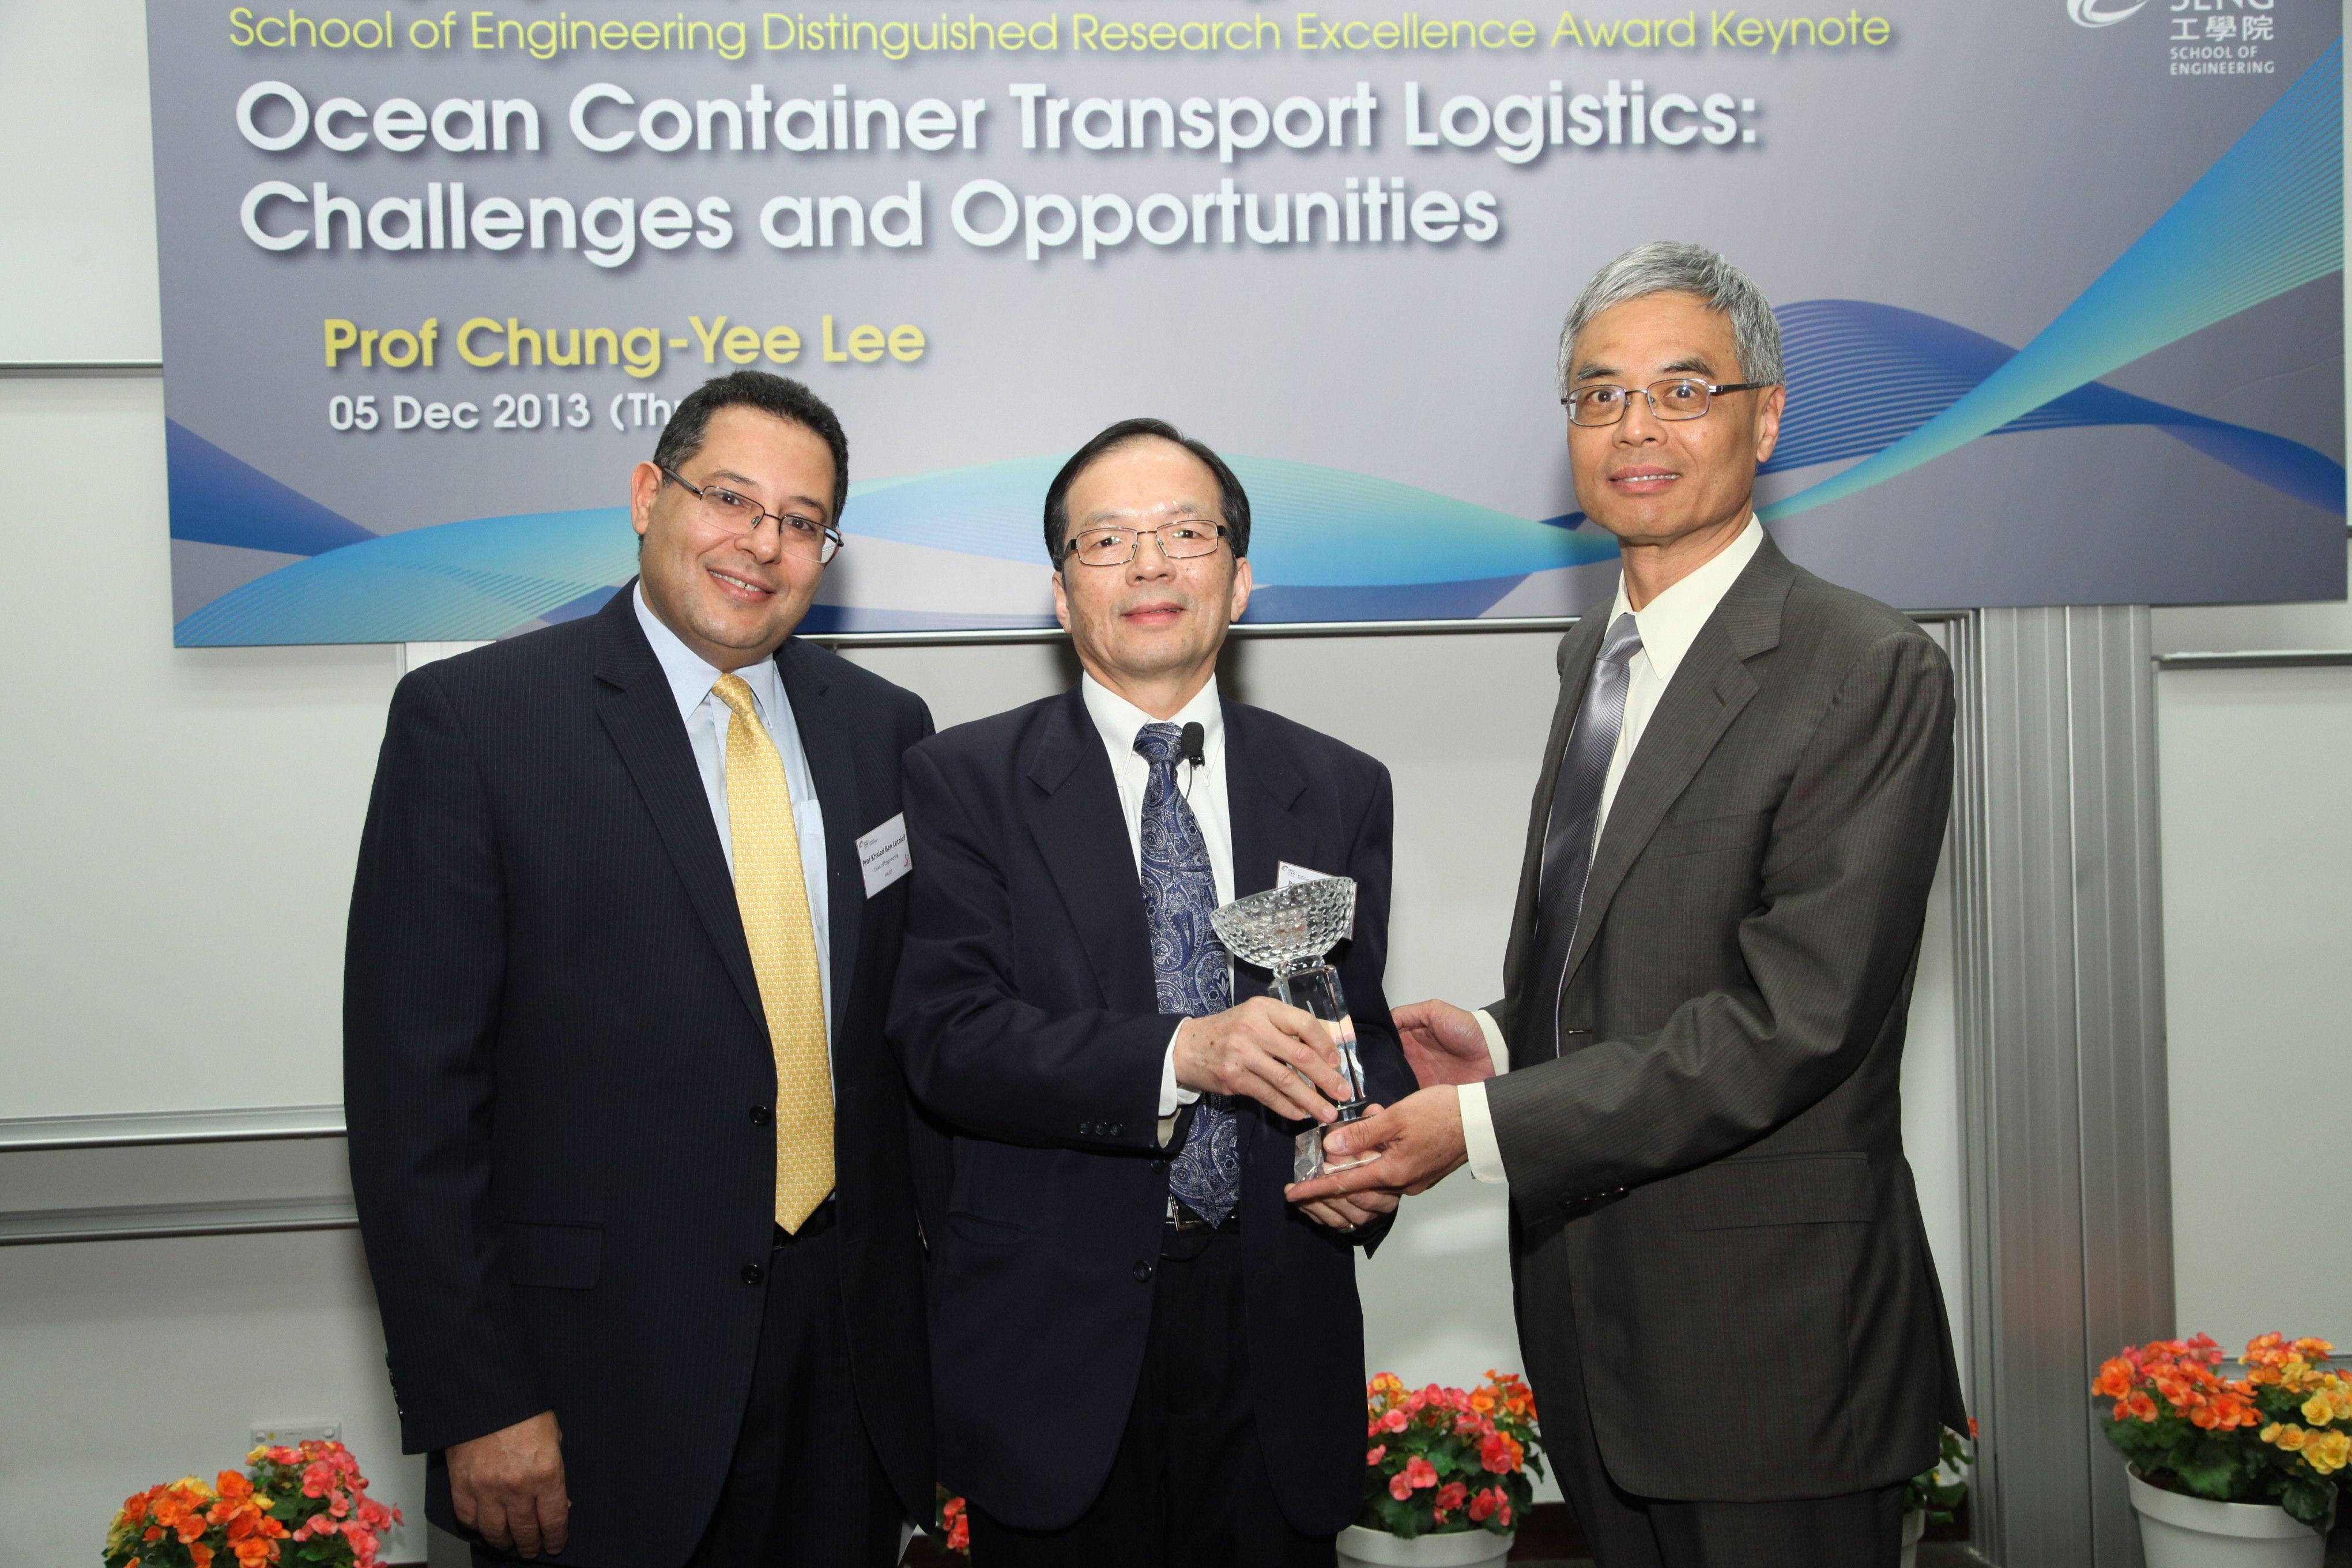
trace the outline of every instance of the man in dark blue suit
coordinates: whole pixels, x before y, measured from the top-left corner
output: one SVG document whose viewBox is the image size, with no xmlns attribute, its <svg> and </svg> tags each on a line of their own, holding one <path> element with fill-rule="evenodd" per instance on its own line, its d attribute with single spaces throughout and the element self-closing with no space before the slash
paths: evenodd
<svg viewBox="0 0 2352 1568">
<path fill-rule="evenodd" d="M 599 614 L 419 668 L 396 689 L 359 858 L 346 954 L 345 1078 L 352 1174 L 408 1452 L 430 1452 L 428 1515 L 472 1538 L 477 1563 L 534 1557 L 597 1568 L 880 1568 L 898 1559 L 906 1519 L 929 1515 L 932 1468 L 919 1233 L 906 1087 L 883 1030 L 905 910 L 900 759 L 931 727 L 919 699 L 791 636 L 836 548 L 848 449 L 833 411 L 799 384 L 749 371 L 714 380 L 684 399 L 631 486 L 641 574 Z"/>
<path fill-rule="evenodd" d="M 978 1564 L 1323 1565 L 1363 1496 L 1363 1358 L 1352 1249 L 1380 1234 L 1392 1202 L 1286 1206 L 1295 1132 L 1350 1095 L 1325 1026 L 1265 995 L 1266 974 L 1232 963 L 1208 927 L 1217 904 L 1275 886 L 1283 865 L 1357 879 L 1354 934 L 1336 953 L 1375 1100 L 1411 1091 L 1382 993 L 1392 801 L 1386 770 L 1373 759 L 1268 711 L 1223 700 L 1214 679 L 1218 649 L 1250 594 L 1248 498 L 1216 454 L 1157 420 L 1130 420 L 1106 429 L 1064 466 L 1044 506 L 1057 610 L 1085 673 L 1073 691 L 940 734 L 908 753 L 905 791 L 915 882 L 892 1024 L 914 1093 L 953 1134 L 948 1201 L 931 1218 L 933 1358 L 942 1479 L 970 1499 Z"/>
</svg>

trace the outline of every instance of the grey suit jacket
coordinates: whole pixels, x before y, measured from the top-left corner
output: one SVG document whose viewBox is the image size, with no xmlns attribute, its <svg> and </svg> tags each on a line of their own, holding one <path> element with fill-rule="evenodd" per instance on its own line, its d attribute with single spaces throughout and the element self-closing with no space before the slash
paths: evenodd
<svg viewBox="0 0 2352 1568">
<path fill-rule="evenodd" d="M 1488 1102 L 1511 1187 L 1519 1324 L 1540 1399 L 1580 1373 L 1602 1458 L 1615 1482 L 1640 1496 L 1740 1501 L 1839 1495 L 1906 1479 L 1934 1464 L 1939 1425 L 1966 1426 L 1949 1336 L 1900 1134 L 1899 1070 L 1916 958 L 1950 799 L 1954 704 L 1948 660 L 1912 621 L 1795 567 L 1768 539 L 1701 632 L 1652 716 L 1603 826 L 1560 1000 L 1561 1056 L 1492 1081 Z M 1530 963 L 1538 874 L 1558 767 L 1605 627 L 1591 616 L 1562 640 L 1560 694 L 1532 815 L 1498 1016 L 1507 1036 Z"/>
</svg>

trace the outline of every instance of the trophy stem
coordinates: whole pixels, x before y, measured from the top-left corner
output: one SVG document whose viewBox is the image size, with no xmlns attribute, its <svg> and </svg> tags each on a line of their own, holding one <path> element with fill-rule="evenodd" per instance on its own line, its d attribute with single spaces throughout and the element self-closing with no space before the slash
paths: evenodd
<svg viewBox="0 0 2352 1568">
<path fill-rule="evenodd" d="M 1276 971 L 1273 984 L 1281 1000 L 1304 1010 L 1330 1026 L 1340 1059 L 1340 1068 L 1352 1091 L 1349 1100 L 1337 1108 L 1340 1121 L 1360 1120 L 1369 1102 L 1352 1020 L 1347 1008 L 1336 968 L 1320 963 Z"/>
<path fill-rule="evenodd" d="M 1370 1106 L 1356 1035 L 1336 970 L 1322 959 L 1347 936 L 1355 906 L 1356 883 L 1348 877 L 1319 877 L 1248 895 L 1220 907 L 1211 918 L 1221 942 L 1237 960 L 1270 970 L 1273 993 L 1285 1003 L 1300 1008 L 1325 1024 L 1350 1094 L 1337 1109 L 1338 1121 L 1361 1121 Z M 1294 1177 L 1302 1182 L 1339 1168 L 1325 1158 L 1324 1137 L 1329 1125 L 1315 1122 L 1294 1134 Z M 1360 1163 L 1378 1155 L 1361 1154 L 1346 1164 Z"/>
</svg>

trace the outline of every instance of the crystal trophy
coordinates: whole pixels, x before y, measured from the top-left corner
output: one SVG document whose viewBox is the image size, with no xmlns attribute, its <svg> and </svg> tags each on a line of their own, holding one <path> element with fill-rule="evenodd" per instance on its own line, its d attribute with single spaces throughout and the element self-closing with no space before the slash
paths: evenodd
<svg viewBox="0 0 2352 1568">
<path fill-rule="evenodd" d="M 1337 1126 L 1361 1119 L 1369 1105 L 1356 1037 L 1337 971 L 1323 960 L 1351 928 L 1357 886 L 1351 878 L 1329 876 L 1243 897 L 1214 910 L 1211 919 L 1216 934 L 1234 958 L 1271 971 L 1275 995 L 1324 1021 L 1339 1051 L 1341 1073 L 1354 1091 L 1350 1100 L 1338 1107 Z M 1303 1181 L 1366 1162 L 1369 1158 L 1333 1164 L 1326 1161 L 1322 1142 L 1328 1124 L 1317 1123 L 1297 1135 L 1293 1179 Z"/>
</svg>

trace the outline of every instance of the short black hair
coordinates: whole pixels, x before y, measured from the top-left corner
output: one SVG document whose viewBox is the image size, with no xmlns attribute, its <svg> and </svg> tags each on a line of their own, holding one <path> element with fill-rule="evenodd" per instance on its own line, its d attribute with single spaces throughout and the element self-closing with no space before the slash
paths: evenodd
<svg viewBox="0 0 2352 1568">
<path fill-rule="evenodd" d="M 1155 418 L 1138 417 L 1122 420 L 1099 432 L 1069 458 L 1048 487 L 1044 504 L 1044 531 L 1049 559 L 1058 568 L 1063 564 L 1067 492 L 1088 467 L 1115 448 L 1139 439 L 1155 438 L 1175 444 L 1202 462 L 1211 471 L 1218 485 L 1220 508 L 1235 560 L 1246 557 L 1251 526 L 1250 503 L 1242 484 L 1225 462 L 1203 442 L 1185 436 L 1168 422 Z"/>
<path fill-rule="evenodd" d="M 848 488 L 848 451 L 845 435 L 832 407 L 799 381 L 761 371 L 742 370 L 706 381 L 678 403 L 663 429 L 651 459 L 656 466 L 677 471 L 701 450 L 710 416 L 730 406 L 750 406 L 804 427 L 825 442 L 834 458 L 835 476 L 830 521 L 837 526 Z"/>
</svg>

